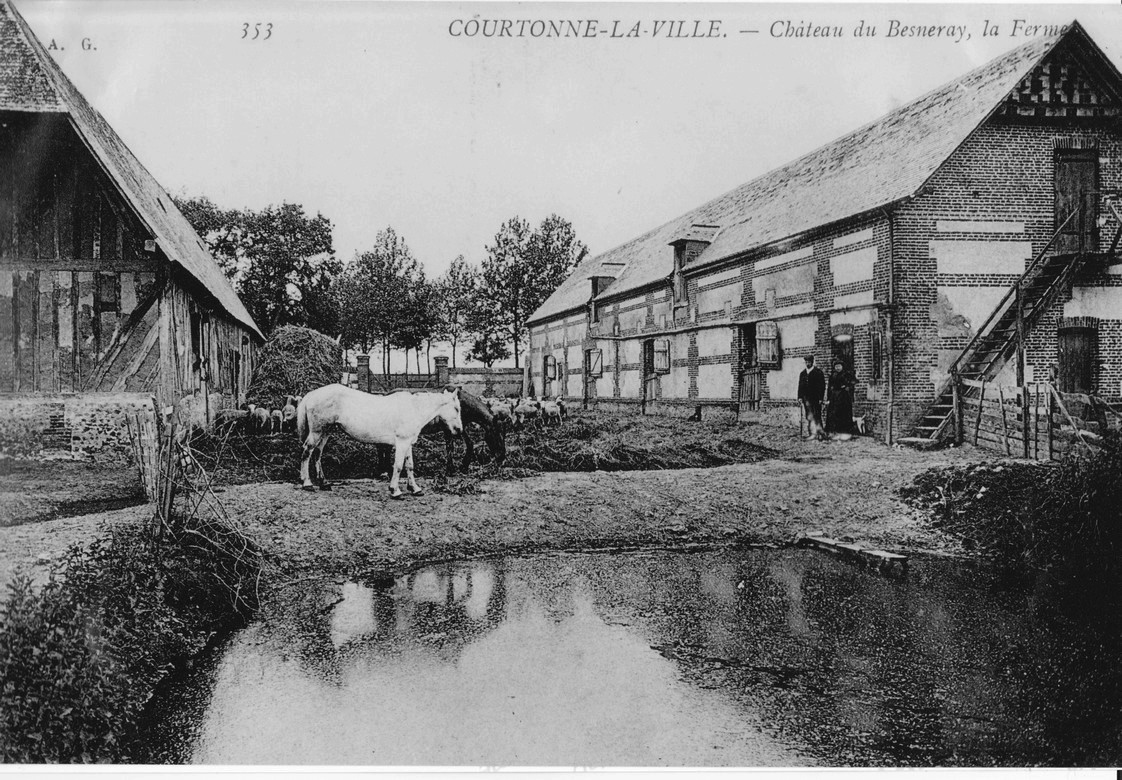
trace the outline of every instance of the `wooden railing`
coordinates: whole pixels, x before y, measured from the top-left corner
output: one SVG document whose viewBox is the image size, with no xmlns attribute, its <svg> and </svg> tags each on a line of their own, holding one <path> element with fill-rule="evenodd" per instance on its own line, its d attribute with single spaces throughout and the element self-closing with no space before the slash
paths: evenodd
<svg viewBox="0 0 1122 780">
<path fill-rule="evenodd" d="M 973 444 L 1008 456 L 1042 460 L 1058 460 L 1070 454 L 1088 454 L 1098 449 L 1104 427 L 1122 428 L 1122 413 L 1098 397 L 1084 394 L 1062 393 L 1049 382 L 1027 383 L 1023 386 L 1003 385 L 996 382 L 960 378 L 954 389 L 954 404 L 950 419 L 954 421 L 956 442 Z"/>
</svg>

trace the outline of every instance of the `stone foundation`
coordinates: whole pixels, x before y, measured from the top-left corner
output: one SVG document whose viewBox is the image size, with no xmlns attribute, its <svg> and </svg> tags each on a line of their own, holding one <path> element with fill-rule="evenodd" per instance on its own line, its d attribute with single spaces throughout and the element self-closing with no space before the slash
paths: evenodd
<svg viewBox="0 0 1122 780">
<path fill-rule="evenodd" d="M 0 395 L 0 455 L 37 459 L 62 458 L 79 460 L 118 461 L 132 458 L 132 448 L 126 423 L 126 417 L 136 414 L 155 420 L 155 404 L 152 396 L 144 393 L 88 393 L 67 395 Z"/>
</svg>

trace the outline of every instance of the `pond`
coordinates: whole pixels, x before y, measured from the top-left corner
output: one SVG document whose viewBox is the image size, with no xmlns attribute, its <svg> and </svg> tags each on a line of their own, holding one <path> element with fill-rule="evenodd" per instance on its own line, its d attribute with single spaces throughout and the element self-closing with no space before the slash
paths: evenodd
<svg viewBox="0 0 1122 780">
<path fill-rule="evenodd" d="M 1122 622 L 1118 584 L 1087 586 L 1045 577 L 1017 580 L 980 564 L 938 559 L 914 560 L 907 577 L 888 578 L 816 551 L 754 549 L 614 554 L 564 554 L 457 562 L 424 568 L 383 589 L 352 581 L 309 587 L 290 617 L 241 629 L 152 702 L 140 759 L 151 763 L 520 766 L 789 766 L 1116 765 L 1122 758 Z"/>
</svg>

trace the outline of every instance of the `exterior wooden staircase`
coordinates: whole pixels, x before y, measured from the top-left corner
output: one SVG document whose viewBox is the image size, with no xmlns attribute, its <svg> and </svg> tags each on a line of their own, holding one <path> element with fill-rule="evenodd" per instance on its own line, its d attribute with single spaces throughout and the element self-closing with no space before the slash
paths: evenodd
<svg viewBox="0 0 1122 780">
<path fill-rule="evenodd" d="M 1064 221 L 1021 276 L 1011 287 L 954 362 L 934 401 L 913 430 L 912 440 L 938 440 L 953 429 L 955 388 L 960 378 L 981 381 L 991 380 L 999 373 L 1012 355 L 1016 353 L 1019 365 L 1023 365 L 1022 354 L 1024 337 L 1061 293 L 1069 287 L 1071 281 L 1093 255 L 1090 251 L 1049 254 L 1057 239 L 1073 219 L 1079 219 L 1083 209 L 1076 209 Z M 1108 253 L 1113 255 L 1122 236 L 1121 224 Z M 1116 216 L 1122 218 L 1113 203 L 1107 203 Z"/>
</svg>

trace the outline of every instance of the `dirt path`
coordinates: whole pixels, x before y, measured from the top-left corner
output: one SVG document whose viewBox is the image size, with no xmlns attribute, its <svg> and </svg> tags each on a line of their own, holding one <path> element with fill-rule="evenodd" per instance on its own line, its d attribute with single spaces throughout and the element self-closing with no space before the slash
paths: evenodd
<svg viewBox="0 0 1122 780">
<path fill-rule="evenodd" d="M 894 495 L 896 490 L 929 466 L 979 458 L 980 453 L 965 451 L 924 454 L 863 441 L 825 446 L 817 455 L 714 468 L 635 472 L 549 473 L 517 480 L 484 480 L 478 494 L 456 495 L 428 492 L 424 497 L 390 500 L 384 481 L 357 480 L 338 484 L 329 492 L 302 492 L 290 484 L 275 483 L 229 488 L 222 496 L 228 508 L 288 574 L 330 572 L 362 573 L 383 568 L 396 570 L 412 561 L 517 551 L 713 542 L 787 542 L 801 532 L 818 531 L 912 552 L 954 552 L 948 539 L 928 527 Z"/>
<path fill-rule="evenodd" d="M 256 539 L 279 570 L 278 581 L 317 574 L 364 576 L 376 571 L 396 572 L 416 561 L 533 550 L 713 543 L 784 543 L 805 532 L 818 531 L 907 552 L 956 552 L 952 541 L 928 526 L 897 498 L 895 491 L 930 466 L 987 459 L 987 454 L 970 448 L 930 453 L 888 447 L 866 439 L 828 443 L 803 442 L 781 428 L 761 438 L 774 445 L 777 437 L 790 440 L 779 458 L 718 468 L 619 472 L 554 472 L 518 479 L 482 479 L 464 495 L 436 492 L 429 480 L 425 497 L 390 500 L 384 481 L 356 480 L 339 483 L 331 492 L 298 492 L 291 483 L 261 483 L 227 486 L 220 494 L 231 516 Z M 0 528 L 0 583 L 7 581 L 19 565 L 41 577 L 69 544 L 90 542 L 109 523 L 142 518 L 145 507 L 132 508 Z"/>
</svg>

